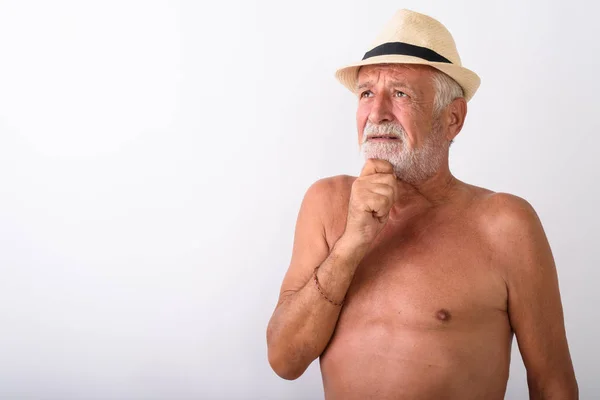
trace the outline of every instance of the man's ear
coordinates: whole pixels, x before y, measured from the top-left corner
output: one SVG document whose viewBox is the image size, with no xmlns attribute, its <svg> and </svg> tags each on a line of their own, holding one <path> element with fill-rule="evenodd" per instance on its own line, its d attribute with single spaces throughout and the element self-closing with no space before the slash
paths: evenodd
<svg viewBox="0 0 600 400">
<path fill-rule="evenodd" d="M 463 127 L 467 112 L 467 103 L 465 99 L 461 97 L 453 100 L 447 108 L 447 133 L 446 133 L 448 141 L 452 140 L 459 134 Z"/>
</svg>

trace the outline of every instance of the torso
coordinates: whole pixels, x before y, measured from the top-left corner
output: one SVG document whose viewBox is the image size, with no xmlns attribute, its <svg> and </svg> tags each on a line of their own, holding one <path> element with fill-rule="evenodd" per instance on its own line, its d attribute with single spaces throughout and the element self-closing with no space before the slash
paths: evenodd
<svg viewBox="0 0 600 400">
<path fill-rule="evenodd" d="M 348 292 L 334 333 L 320 360 L 326 400 L 374 399 L 503 399 L 508 378 L 512 334 L 507 312 L 507 292 L 501 269 L 493 263 L 493 250 L 485 236 L 485 207 L 481 206 L 490 191 L 461 183 L 463 194 L 456 203 L 439 207 L 425 208 L 410 219 L 390 220 L 378 236 L 358 268 Z M 332 217 L 326 229 L 328 241 L 331 247 L 343 232 L 352 177 L 344 177 L 341 184 L 343 195 L 339 197 L 339 204 L 332 208 Z"/>
</svg>

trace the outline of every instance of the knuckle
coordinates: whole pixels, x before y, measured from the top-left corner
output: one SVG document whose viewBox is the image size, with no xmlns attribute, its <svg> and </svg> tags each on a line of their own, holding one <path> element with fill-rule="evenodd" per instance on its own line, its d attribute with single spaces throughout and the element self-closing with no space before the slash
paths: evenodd
<svg viewBox="0 0 600 400">
<path fill-rule="evenodd" d="M 360 177 L 353 182 L 351 189 L 351 193 L 354 193 L 358 191 L 362 188 L 363 184 L 363 181 Z"/>
<path fill-rule="evenodd" d="M 393 198 L 394 193 L 394 189 L 392 187 L 388 186 L 386 186 L 384 190 L 385 190 L 388 201 L 392 196 Z"/>
<path fill-rule="evenodd" d="M 379 207 L 380 208 L 384 208 L 388 206 L 390 201 L 388 197 L 380 195 L 377 195 L 375 199 L 376 203 Z"/>
</svg>

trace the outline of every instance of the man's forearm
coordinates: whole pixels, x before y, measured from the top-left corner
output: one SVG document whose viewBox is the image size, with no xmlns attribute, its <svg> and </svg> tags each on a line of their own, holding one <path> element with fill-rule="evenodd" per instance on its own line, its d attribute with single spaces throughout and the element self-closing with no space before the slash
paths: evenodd
<svg viewBox="0 0 600 400">
<path fill-rule="evenodd" d="M 318 289 L 312 275 L 301 290 L 291 293 L 284 298 L 277 307 L 270 321 L 267 332 L 267 338 L 269 357 L 269 361 L 277 374 L 286 379 L 295 379 L 303 373 L 313 360 L 317 358 L 323 352 L 333 333 L 342 307 L 331 304 Z M 342 237 L 334 246 L 329 255 L 318 268 L 318 280 L 326 297 L 335 302 L 342 302 L 350 285 L 357 267 L 364 255 L 368 246 L 364 245 L 357 245 L 352 240 Z"/>
<path fill-rule="evenodd" d="M 573 372 L 571 370 L 566 377 L 554 378 L 544 385 L 537 383 L 528 376 L 529 396 L 530 400 L 579 400 L 579 391 L 577 382 Z"/>
</svg>

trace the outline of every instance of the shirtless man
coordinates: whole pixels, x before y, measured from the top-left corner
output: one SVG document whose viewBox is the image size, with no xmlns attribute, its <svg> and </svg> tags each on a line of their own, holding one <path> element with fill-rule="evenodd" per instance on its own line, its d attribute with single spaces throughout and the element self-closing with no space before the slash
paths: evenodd
<svg viewBox="0 0 600 400">
<path fill-rule="evenodd" d="M 449 172 L 448 155 L 450 143 L 461 131 L 467 111 L 467 102 L 478 85 L 443 73 L 429 61 L 405 63 L 393 61 L 397 54 L 383 62 L 360 65 L 354 75 L 358 100 L 357 121 L 359 145 L 367 160 L 359 177 L 339 176 L 318 180 L 307 190 L 298 215 L 291 262 L 282 284 L 279 301 L 267 328 L 269 362 L 276 373 L 284 379 L 298 379 L 313 360 L 320 357 L 325 396 L 329 400 L 402 399 L 503 400 L 509 372 L 512 339 L 515 335 L 527 370 L 530 399 L 578 399 L 578 389 L 566 338 L 556 268 L 543 228 L 533 208 L 522 197 L 494 192 L 462 182 Z M 409 29 L 412 20 L 440 24 L 428 17 L 402 9 L 392 22 Z M 412 34 L 420 35 L 426 29 L 422 22 Z M 411 43 L 404 37 L 395 42 Z M 385 37 L 380 43 L 394 42 Z M 399 29 L 386 29 L 396 35 Z"/>
</svg>

